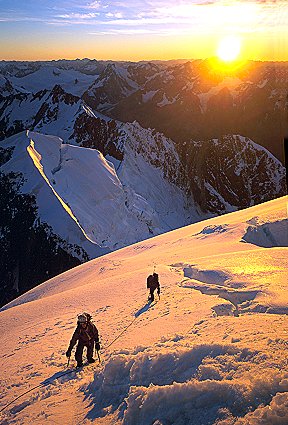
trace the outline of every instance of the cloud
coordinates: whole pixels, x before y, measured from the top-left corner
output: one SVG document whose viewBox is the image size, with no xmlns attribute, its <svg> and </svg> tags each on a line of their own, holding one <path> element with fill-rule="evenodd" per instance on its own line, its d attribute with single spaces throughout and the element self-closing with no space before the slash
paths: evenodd
<svg viewBox="0 0 288 425">
<path fill-rule="evenodd" d="M 105 30 L 100 30 L 96 32 L 89 32 L 90 35 L 95 35 L 99 36 L 106 35 L 149 35 L 166 36 L 179 35 L 179 29 L 175 28 L 174 29 L 170 28 L 149 29 L 147 28 L 130 28 L 112 29 L 113 28 Z M 191 33 L 191 28 L 181 28 L 181 35 Z"/>
<path fill-rule="evenodd" d="M 85 8 L 92 9 L 99 9 L 101 8 L 101 4 L 100 1 L 94 1 L 90 3 L 85 6 Z"/>
<path fill-rule="evenodd" d="M 171 17 L 162 17 L 158 17 L 144 18 L 128 19 L 110 20 L 101 22 L 105 25 L 109 25 L 113 26 L 115 25 L 122 26 L 134 26 L 136 27 L 140 25 L 151 25 L 172 24 L 179 24 L 179 20 L 177 18 Z M 188 18 L 185 23 L 189 23 L 191 22 Z M 181 22 L 184 23 L 184 21 Z"/>
<path fill-rule="evenodd" d="M 73 20 L 80 20 L 78 19 L 84 20 L 89 19 L 93 19 L 99 16 L 99 13 L 73 13 L 73 12 L 69 14 L 58 15 L 54 16 L 57 18 Z"/>
<path fill-rule="evenodd" d="M 154 34 L 160 35 L 161 32 L 149 29 L 147 29 L 143 28 L 143 29 L 136 28 L 130 29 L 126 28 L 124 29 L 113 29 L 95 32 L 91 32 L 88 34 L 93 35 L 120 35 L 118 34 L 125 35 L 135 35 L 152 34 L 156 35 Z"/>
<path fill-rule="evenodd" d="M 122 19 L 123 17 L 123 13 L 119 12 L 114 12 L 116 13 L 109 12 L 108 14 L 107 12 L 105 16 L 108 18 L 113 18 Z"/>
<path fill-rule="evenodd" d="M 0 21 L 5 22 L 38 21 L 50 25 L 94 25 L 98 32 L 102 26 L 106 27 L 105 31 L 116 32 L 120 34 L 123 28 L 127 28 L 126 33 L 148 33 L 152 32 L 166 34 L 168 30 L 172 33 L 177 25 L 178 31 L 185 30 L 187 26 L 191 26 L 190 32 L 195 31 L 200 31 L 204 28 L 210 31 L 235 29 L 239 32 L 251 32 L 265 28 L 278 30 L 280 25 L 283 31 L 284 20 L 288 13 L 288 1 L 277 0 L 174 0 L 172 4 L 169 0 L 135 0 L 131 2 L 122 0 L 107 2 L 103 0 L 88 0 L 81 2 L 73 0 L 50 0 L 45 3 L 45 7 L 40 9 L 27 9 L 16 12 L 5 10 L 0 13 Z"/>
<path fill-rule="evenodd" d="M 176 19 L 180 24 L 190 23 L 197 26 L 204 25 L 208 28 L 235 27 L 235 30 L 241 31 L 245 30 L 249 32 L 254 31 L 254 27 L 258 25 L 262 27 L 264 22 L 269 27 L 277 27 L 277 22 L 282 17 L 288 13 L 288 2 L 269 0 L 233 0 L 201 1 L 197 0 L 193 1 L 181 1 L 169 3 L 159 0 L 150 4 L 151 7 L 138 13 L 137 18 L 141 20 L 147 19 L 146 24 L 158 23 L 160 19 L 164 23 L 175 22 Z"/>
</svg>

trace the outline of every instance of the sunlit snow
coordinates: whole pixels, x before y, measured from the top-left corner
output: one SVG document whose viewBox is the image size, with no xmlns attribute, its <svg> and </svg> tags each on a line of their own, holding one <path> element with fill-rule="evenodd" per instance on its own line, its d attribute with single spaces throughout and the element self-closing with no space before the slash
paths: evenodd
<svg viewBox="0 0 288 425">
<path fill-rule="evenodd" d="M 30 144 L 27 150 L 35 166 L 67 212 L 79 226 L 87 239 L 96 244 L 111 249 L 122 247 L 155 234 L 159 234 L 181 225 L 181 217 L 185 216 L 185 198 L 181 193 L 180 189 L 164 180 L 161 171 L 149 165 L 143 156 L 136 155 L 135 151 L 142 140 L 132 135 L 136 125 L 125 125 L 126 132 L 130 132 L 130 138 L 134 143 L 134 151 L 129 144 L 125 147 L 125 157 L 121 164 L 117 164 L 117 174 L 112 163 L 108 161 L 98 150 L 64 144 L 60 138 L 53 136 L 49 136 L 34 132 L 27 132 Z M 149 131 L 145 138 L 148 142 Z"/>
<path fill-rule="evenodd" d="M 287 316 L 288 311 L 287 280 L 287 196 L 244 210 L 201 222 L 140 242 L 79 266 L 35 288 L 2 308 L 0 315 L 2 335 L 1 342 L 1 390 L 0 409 L 6 407 L 1 414 L 1 424 L 116 424 L 143 425 L 152 424 L 283 425 L 288 423 Z M 65 353 L 76 322 L 77 313 L 88 310 L 93 316 L 101 337 L 101 364 L 91 365 L 76 373 L 73 368 L 75 361 L 71 358 L 70 373 L 62 377 L 57 376 L 67 368 Z M 153 271 L 154 265 L 159 274 L 161 287 L 161 298 L 151 305 L 147 304 L 146 276 Z M 19 395 L 39 385 L 41 385 L 15 401 Z"/>
</svg>

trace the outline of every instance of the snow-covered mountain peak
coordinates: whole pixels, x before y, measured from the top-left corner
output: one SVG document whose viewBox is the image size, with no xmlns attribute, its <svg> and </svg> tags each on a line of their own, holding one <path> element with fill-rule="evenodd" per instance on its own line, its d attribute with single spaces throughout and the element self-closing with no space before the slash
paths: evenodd
<svg viewBox="0 0 288 425">
<path fill-rule="evenodd" d="M 33 93 L 45 89 L 52 90 L 55 85 L 61 85 L 66 92 L 79 96 L 81 96 L 89 86 L 95 79 L 98 75 L 87 75 L 76 69 L 71 69 L 59 68 L 52 63 L 42 63 L 35 67 L 27 68 L 25 72 L 17 72 L 9 76 L 12 84 L 16 87 L 22 87 L 22 90 Z"/>
<path fill-rule="evenodd" d="M 121 185 L 115 173 L 113 165 L 107 163 L 103 156 L 99 151 L 92 149 L 87 149 L 62 143 L 61 139 L 51 136 L 46 136 L 33 132 L 28 132 L 27 136 L 30 138 L 30 145 L 28 151 L 36 167 L 42 176 L 70 216 L 77 222 L 87 239 L 102 246 L 99 240 L 103 236 L 97 218 L 90 218 L 88 211 L 94 212 L 97 205 L 97 214 L 101 217 L 107 215 L 112 216 L 112 204 L 109 203 L 109 199 L 120 199 Z M 93 190 L 97 181 L 97 191 Z M 84 205 L 89 204 L 89 211 Z M 93 228 L 89 229 L 92 224 Z"/>
<path fill-rule="evenodd" d="M 18 93 L 18 90 L 12 86 L 11 82 L 5 77 L 4 76 L 0 74 L 0 97 L 2 97 L 4 98 L 8 96 L 14 95 Z"/>
<path fill-rule="evenodd" d="M 7 78 L 6 78 L 2 75 L 0 75 L 0 87 L 2 87 L 7 84 Z"/>
<path fill-rule="evenodd" d="M 50 95 L 50 96 L 52 99 L 53 103 L 58 103 L 62 101 L 67 104 L 73 104 L 79 101 L 80 99 L 79 97 L 66 92 L 65 91 L 62 87 L 61 85 L 57 84 L 52 88 Z"/>
<path fill-rule="evenodd" d="M 120 67 L 113 63 L 108 63 L 108 64 L 96 80 L 83 95 L 83 98 L 88 104 L 96 109 L 105 110 L 133 93 L 138 87 L 137 83 L 131 79 L 128 68 Z"/>
<path fill-rule="evenodd" d="M 167 225 L 162 218 L 163 212 L 170 209 L 167 199 L 162 199 L 160 193 L 170 191 L 171 201 L 176 200 L 181 203 L 175 209 L 174 215 L 166 218 L 167 223 L 172 220 L 171 225 L 175 227 L 182 214 L 181 209 L 185 208 L 185 197 L 181 196 L 181 190 L 167 181 L 163 181 L 162 172 L 155 165 L 147 163 L 147 155 L 141 155 L 139 150 L 137 160 L 133 159 L 138 148 L 136 144 L 130 145 L 126 143 L 124 151 L 124 159 L 120 165 L 113 157 L 117 171 L 117 175 L 113 164 L 107 161 L 98 150 L 63 144 L 61 139 L 29 131 L 28 136 L 31 140 L 28 151 L 36 167 L 64 208 L 77 223 L 87 238 L 98 245 L 114 249 L 161 232 Z M 143 178 L 147 179 L 151 183 L 143 186 Z M 131 172 L 135 178 L 132 184 L 131 180 Z M 166 190 L 162 189 L 166 186 Z"/>
</svg>

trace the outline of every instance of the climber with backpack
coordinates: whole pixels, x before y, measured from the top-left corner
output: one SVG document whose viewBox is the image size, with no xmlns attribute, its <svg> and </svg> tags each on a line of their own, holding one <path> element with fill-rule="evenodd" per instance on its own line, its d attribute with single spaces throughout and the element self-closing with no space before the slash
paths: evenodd
<svg viewBox="0 0 288 425">
<path fill-rule="evenodd" d="M 157 293 L 160 300 L 160 288 L 159 277 L 157 273 L 155 271 L 154 273 L 148 276 L 147 279 L 147 289 L 151 290 L 148 298 L 148 301 L 153 302 L 154 300 L 154 292 L 157 288 Z"/>
<path fill-rule="evenodd" d="M 87 359 L 88 363 L 94 363 L 95 359 L 93 358 L 94 344 L 100 361 L 99 353 L 100 347 L 99 338 L 99 334 L 97 329 L 95 325 L 91 322 L 92 316 L 88 313 L 83 313 L 78 315 L 77 322 L 77 326 L 72 336 L 66 355 L 70 360 L 72 350 L 76 343 L 78 342 L 76 349 L 75 356 L 77 363 L 77 367 L 83 366 L 83 361 L 82 359 L 84 347 L 88 348 L 87 349 Z"/>
</svg>

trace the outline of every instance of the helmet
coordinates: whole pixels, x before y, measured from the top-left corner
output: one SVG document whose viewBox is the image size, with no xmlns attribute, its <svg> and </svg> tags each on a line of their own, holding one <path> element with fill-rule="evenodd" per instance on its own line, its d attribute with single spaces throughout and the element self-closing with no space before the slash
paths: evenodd
<svg viewBox="0 0 288 425">
<path fill-rule="evenodd" d="M 78 315 L 78 322 L 81 323 L 85 323 L 87 322 L 87 318 L 85 314 L 82 314 Z"/>
</svg>

